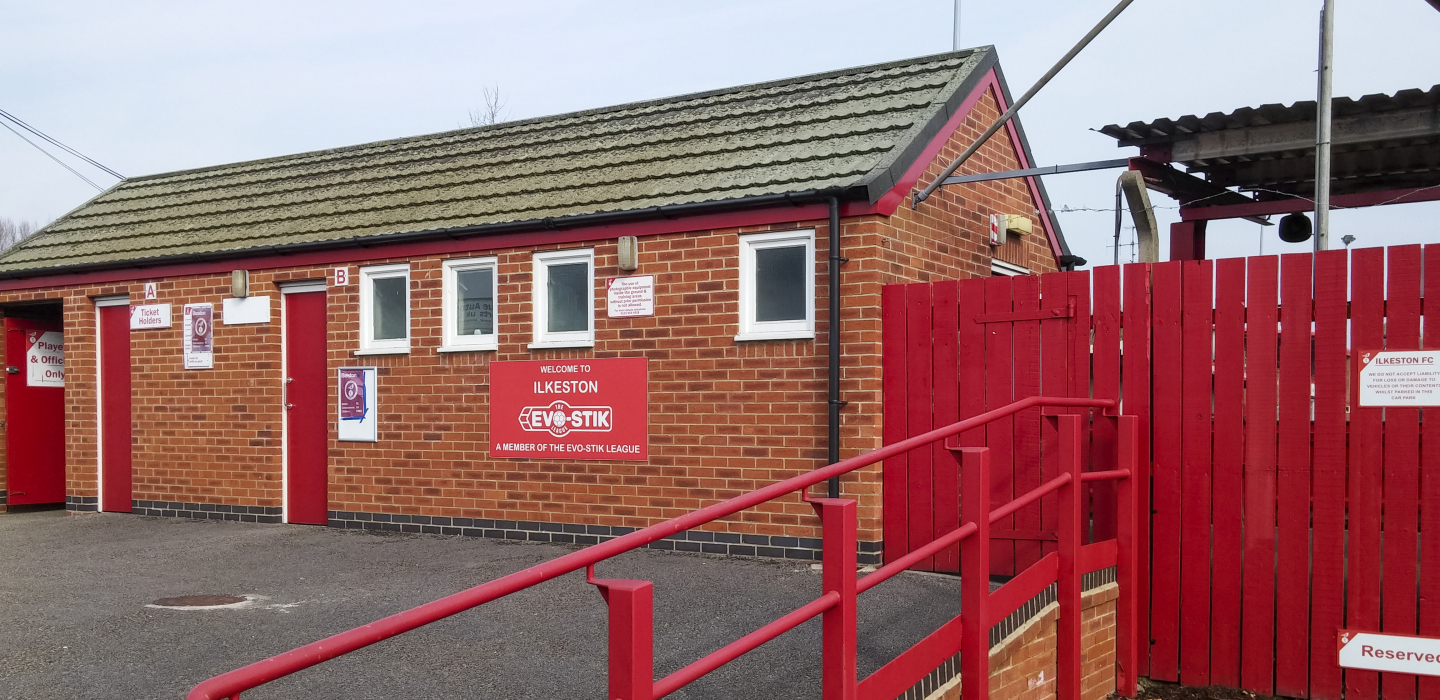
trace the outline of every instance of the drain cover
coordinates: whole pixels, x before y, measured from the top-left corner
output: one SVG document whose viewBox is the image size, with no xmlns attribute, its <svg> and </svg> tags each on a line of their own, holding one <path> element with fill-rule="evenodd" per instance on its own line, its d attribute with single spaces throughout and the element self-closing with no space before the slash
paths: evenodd
<svg viewBox="0 0 1440 700">
<path fill-rule="evenodd" d="M 247 598 L 231 595 L 203 594 L 164 598 L 154 601 L 153 605 L 164 607 L 199 607 L 229 605 L 246 602 Z"/>
</svg>

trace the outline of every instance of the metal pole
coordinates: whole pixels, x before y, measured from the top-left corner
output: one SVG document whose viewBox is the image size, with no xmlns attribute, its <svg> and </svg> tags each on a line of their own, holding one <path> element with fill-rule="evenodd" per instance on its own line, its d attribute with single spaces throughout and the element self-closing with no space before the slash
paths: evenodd
<svg viewBox="0 0 1440 700">
<path fill-rule="evenodd" d="M 961 0 L 954 0 L 954 6 L 953 29 L 953 50 L 957 51 L 961 49 L 960 37 L 961 35 Z"/>
<path fill-rule="evenodd" d="M 1118 4 L 1020 98 L 1012 105 L 929 185 L 921 192 L 915 193 L 912 204 L 912 209 L 927 198 L 962 164 L 972 155 L 1022 107 L 1102 31 L 1125 9 L 1135 0 L 1121 0 Z"/>
<path fill-rule="evenodd" d="M 1116 182 L 1115 201 L 1114 245 L 1114 264 L 1119 265 L 1119 250 L 1122 225 L 1121 204 L 1121 183 L 1118 178 Z"/>
<path fill-rule="evenodd" d="M 1334 0 L 1324 0 L 1321 16 L 1319 69 L 1318 83 L 1315 194 L 1315 224 L 1314 251 L 1328 250 L 1330 184 L 1331 176 L 1331 157 L 1332 87 L 1331 72 L 1333 52 Z"/>
</svg>

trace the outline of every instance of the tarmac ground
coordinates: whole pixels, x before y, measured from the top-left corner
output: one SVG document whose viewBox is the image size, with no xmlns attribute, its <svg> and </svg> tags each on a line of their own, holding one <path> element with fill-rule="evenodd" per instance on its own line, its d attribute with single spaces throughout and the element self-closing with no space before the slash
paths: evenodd
<svg viewBox="0 0 1440 700">
<path fill-rule="evenodd" d="M 573 547 L 449 536 L 397 534 L 290 525 L 51 511 L 0 513 L 0 697 L 26 700 L 138 698 L 179 699 L 204 679 L 559 556 Z M 578 571 L 249 691 L 244 700 L 272 698 L 451 698 L 513 700 L 604 697 L 606 685 L 606 606 Z M 596 573 L 603 578 L 636 578 L 655 582 L 655 662 L 657 679 L 819 596 L 821 573 L 805 563 L 640 550 L 603 562 Z M 860 597 L 859 665 L 862 678 L 959 613 L 959 579 L 907 571 Z M 819 698 L 821 626 L 818 617 L 670 696 L 674 698 Z M 242 595 L 250 601 L 238 608 L 187 610 L 146 607 L 159 598 L 204 594 Z"/>
</svg>

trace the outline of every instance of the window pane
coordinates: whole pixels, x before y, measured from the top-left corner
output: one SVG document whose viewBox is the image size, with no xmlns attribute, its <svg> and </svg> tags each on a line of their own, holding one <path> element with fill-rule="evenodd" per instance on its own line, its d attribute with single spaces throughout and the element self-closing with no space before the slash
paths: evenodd
<svg viewBox="0 0 1440 700">
<path fill-rule="evenodd" d="M 373 340 L 403 339 L 407 337 L 406 298 L 407 279 L 403 277 L 386 277 L 372 280 L 373 294 Z"/>
<path fill-rule="evenodd" d="M 587 263 L 576 263 L 548 266 L 548 332 L 589 331 L 589 311 L 587 307 L 590 283 Z"/>
<path fill-rule="evenodd" d="M 756 322 L 806 320 L 806 246 L 798 246 L 756 249 L 755 254 L 756 267 L 755 276 L 756 307 L 755 312 Z"/>
<path fill-rule="evenodd" d="M 460 271 L 456 273 L 458 292 L 458 320 L 457 327 L 459 335 L 488 335 L 494 333 L 493 326 L 494 303 L 493 296 L 493 270 L 483 269 Z"/>
</svg>

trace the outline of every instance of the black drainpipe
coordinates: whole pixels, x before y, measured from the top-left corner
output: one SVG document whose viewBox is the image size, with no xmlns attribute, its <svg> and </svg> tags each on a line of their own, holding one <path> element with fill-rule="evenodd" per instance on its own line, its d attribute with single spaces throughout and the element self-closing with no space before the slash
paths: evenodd
<svg viewBox="0 0 1440 700">
<path fill-rule="evenodd" d="M 829 265 L 828 396 L 828 464 L 839 462 L 840 434 L 840 410 L 846 403 L 840 399 L 840 265 L 849 259 L 840 255 L 840 215 L 838 198 L 832 195 L 829 199 Z M 833 477 L 828 482 L 828 498 L 840 497 L 840 477 Z"/>
</svg>

